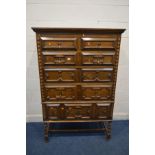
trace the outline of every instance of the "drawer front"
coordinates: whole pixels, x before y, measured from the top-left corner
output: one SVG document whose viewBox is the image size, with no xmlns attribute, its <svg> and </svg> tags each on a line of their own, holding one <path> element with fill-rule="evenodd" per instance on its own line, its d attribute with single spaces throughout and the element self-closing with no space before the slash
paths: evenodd
<svg viewBox="0 0 155 155">
<path fill-rule="evenodd" d="M 93 69 L 95 68 L 91 69 L 92 68 L 86 69 L 82 69 L 82 77 L 81 75 L 82 82 L 112 82 L 113 76 L 113 67 L 108 67 L 110 68 L 106 67 L 108 68 L 99 68 Z"/>
<path fill-rule="evenodd" d="M 91 104 L 70 104 L 66 103 L 62 104 L 57 103 L 55 104 L 50 104 L 44 105 L 46 110 L 45 111 L 46 119 L 49 120 L 78 120 L 101 119 L 110 119 L 112 117 L 111 114 L 111 103 L 107 103 L 101 104 L 103 103 L 97 104 L 99 103 Z"/>
<path fill-rule="evenodd" d="M 61 112 L 60 104 L 48 104 L 50 105 L 46 105 L 45 107 L 46 111 L 45 109 L 46 115 L 46 119 L 50 120 L 54 120 L 63 119 L 64 118 Z"/>
<path fill-rule="evenodd" d="M 55 38 L 45 37 L 40 38 L 42 39 L 42 48 L 45 49 L 77 49 L 77 39 L 75 38 Z"/>
<path fill-rule="evenodd" d="M 109 117 L 109 119 L 113 117 L 111 116 L 112 108 L 110 103 L 104 104 L 100 103 L 102 104 L 97 104 L 96 108 L 95 112 L 96 110 L 96 116 L 94 116 L 98 119 L 108 119 Z"/>
<path fill-rule="evenodd" d="M 75 100 L 77 97 L 76 87 L 75 86 L 71 86 L 67 85 L 69 86 L 62 86 L 64 87 L 60 86 L 54 86 L 46 87 L 46 100 L 48 101 L 63 100 Z"/>
<path fill-rule="evenodd" d="M 82 90 L 81 91 L 82 95 L 81 95 L 83 100 L 109 100 L 111 97 L 112 90 L 112 86 L 106 85 L 108 86 L 97 86 L 91 85 L 93 86 L 82 86 Z"/>
<path fill-rule="evenodd" d="M 81 41 L 81 48 L 85 50 L 86 49 L 115 49 L 116 45 L 116 39 L 114 38 L 82 38 Z"/>
<path fill-rule="evenodd" d="M 47 52 L 43 52 L 43 60 L 45 65 L 75 65 L 76 63 L 76 53 L 72 53 L 74 52 L 71 53 L 67 52 L 69 53 L 65 52 L 67 53 L 63 52 L 65 53 L 60 53 L 56 52 L 58 53 Z"/>
<path fill-rule="evenodd" d="M 82 64 L 85 65 L 113 65 L 114 63 L 114 52 L 101 53 L 89 52 L 83 52 L 82 55 Z"/>
<path fill-rule="evenodd" d="M 45 71 L 45 82 L 75 82 L 77 81 L 76 77 L 77 79 L 77 73 L 76 69 L 72 69 L 60 68 L 46 68 Z"/>
<path fill-rule="evenodd" d="M 65 107 L 65 118 L 68 119 L 90 119 L 92 115 L 92 111 L 93 113 L 92 109 L 91 104 L 85 104 L 81 105 L 75 104 L 66 104 Z"/>
</svg>

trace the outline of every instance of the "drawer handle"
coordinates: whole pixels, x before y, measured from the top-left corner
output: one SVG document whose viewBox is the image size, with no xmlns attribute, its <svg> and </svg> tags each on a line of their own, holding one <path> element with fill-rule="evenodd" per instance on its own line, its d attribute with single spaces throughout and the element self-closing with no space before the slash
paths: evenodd
<svg viewBox="0 0 155 155">
<path fill-rule="evenodd" d="M 69 57 L 66 59 L 69 61 L 72 59 Z"/>
<path fill-rule="evenodd" d="M 51 46 L 53 44 L 50 42 L 48 42 L 48 46 Z"/>
</svg>

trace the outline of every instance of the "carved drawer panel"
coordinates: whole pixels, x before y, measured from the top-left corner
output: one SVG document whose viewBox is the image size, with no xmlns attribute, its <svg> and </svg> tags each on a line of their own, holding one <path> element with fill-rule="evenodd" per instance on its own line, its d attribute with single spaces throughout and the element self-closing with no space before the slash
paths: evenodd
<svg viewBox="0 0 155 155">
<path fill-rule="evenodd" d="M 66 68 L 45 68 L 45 82 L 76 82 L 77 80 L 77 73 L 76 69 Z"/>
<path fill-rule="evenodd" d="M 111 97 L 112 90 L 112 86 L 110 85 L 98 85 L 100 86 L 94 85 L 88 85 L 86 86 L 82 86 L 82 90 L 81 91 L 82 95 L 82 99 L 87 100 L 109 100 Z"/>
<path fill-rule="evenodd" d="M 99 52 L 101 53 L 93 52 L 82 52 L 82 64 L 85 65 L 113 65 L 114 63 L 114 54 L 116 53 L 112 52 L 101 52 L 103 53 Z"/>
<path fill-rule="evenodd" d="M 87 68 L 82 69 L 82 78 L 81 76 L 82 82 L 112 82 L 113 74 L 113 67 L 104 67 L 102 68 L 93 68 L 85 69 Z"/>
<path fill-rule="evenodd" d="M 116 45 L 116 39 L 114 38 L 81 38 L 81 48 L 84 49 L 114 49 Z"/>
<path fill-rule="evenodd" d="M 100 103 L 102 104 L 97 104 L 96 111 L 96 117 L 99 119 L 106 119 L 111 118 L 111 104 L 109 103 L 104 104 Z"/>
<path fill-rule="evenodd" d="M 75 65 L 76 63 L 76 53 L 74 52 L 43 52 L 43 56 L 44 64 L 47 65 Z"/>
<path fill-rule="evenodd" d="M 84 105 L 80 104 L 81 105 L 75 104 L 65 104 L 65 113 L 66 119 L 90 119 L 92 115 L 92 108 L 91 104 L 82 104 Z"/>
<path fill-rule="evenodd" d="M 62 115 L 60 113 L 60 104 L 49 104 L 47 105 L 46 106 L 46 119 L 50 120 L 51 119 L 59 119 L 63 117 L 61 117 Z"/>
<path fill-rule="evenodd" d="M 47 101 L 62 100 L 75 100 L 77 97 L 76 86 L 69 85 L 59 86 L 56 85 L 52 86 L 46 86 L 46 99 Z"/>
<path fill-rule="evenodd" d="M 77 39 L 75 38 L 59 38 L 45 37 L 41 37 L 42 41 L 42 48 L 47 49 L 76 49 L 77 47 Z"/>
</svg>

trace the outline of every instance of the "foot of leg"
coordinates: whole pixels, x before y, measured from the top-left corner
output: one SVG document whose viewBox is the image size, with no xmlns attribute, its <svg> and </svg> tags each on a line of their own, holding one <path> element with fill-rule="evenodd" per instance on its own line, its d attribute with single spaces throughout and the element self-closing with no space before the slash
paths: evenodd
<svg viewBox="0 0 155 155">
<path fill-rule="evenodd" d="M 48 138 L 49 128 L 49 123 L 44 123 L 44 136 L 45 142 L 48 142 Z"/>
<path fill-rule="evenodd" d="M 111 137 L 111 128 L 112 122 L 110 121 L 106 122 L 104 122 L 104 126 L 105 130 L 106 138 L 108 141 Z"/>
</svg>

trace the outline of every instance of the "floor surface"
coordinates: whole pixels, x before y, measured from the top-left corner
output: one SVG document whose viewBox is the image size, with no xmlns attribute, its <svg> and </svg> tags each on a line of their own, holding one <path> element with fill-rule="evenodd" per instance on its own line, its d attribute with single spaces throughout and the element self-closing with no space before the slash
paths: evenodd
<svg viewBox="0 0 155 155">
<path fill-rule="evenodd" d="M 44 142 L 43 129 L 43 123 L 27 123 L 27 132 L 26 136 L 27 140 L 27 155 L 128 155 L 129 153 L 129 122 L 127 121 L 113 121 L 112 126 L 112 137 L 109 141 L 106 140 L 103 132 L 93 132 L 71 133 L 54 133 L 50 134 L 49 142 L 47 143 Z M 94 123 L 72 123 L 70 124 L 58 124 L 53 126 L 56 128 L 60 128 L 58 129 L 71 127 L 72 128 L 82 128 L 86 127 L 90 128 L 94 128 L 98 127 L 98 124 Z"/>
</svg>

